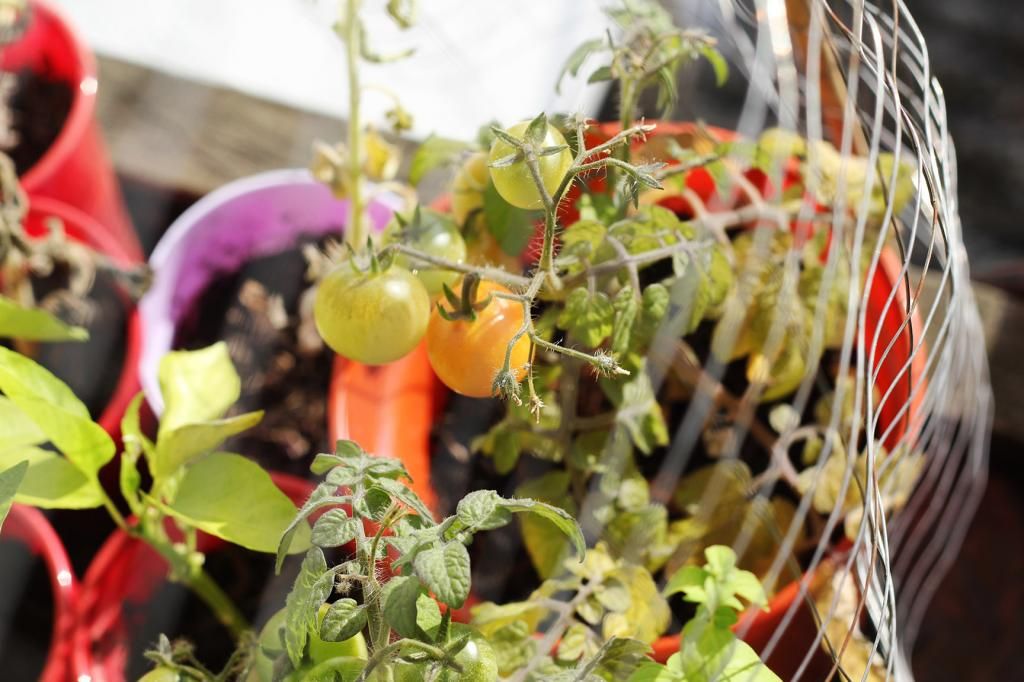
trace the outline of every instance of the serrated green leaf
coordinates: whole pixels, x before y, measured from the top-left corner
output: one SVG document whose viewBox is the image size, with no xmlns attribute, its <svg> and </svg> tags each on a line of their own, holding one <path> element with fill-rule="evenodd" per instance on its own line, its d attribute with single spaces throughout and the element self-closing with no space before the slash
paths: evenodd
<svg viewBox="0 0 1024 682">
<path fill-rule="evenodd" d="M 559 507 L 529 499 L 511 499 L 504 502 L 505 508 L 512 512 L 521 513 L 526 512 L 544 519 L 550 522 L 561 532 L 572 541 L 576 553 L 581 561 L 585 553 L 586 549 L 584 537 L 580 528 L 574 517 Z"/>
<path fill-rule="evenodd" d="M 638 370 L 629 380 L 607 379 L 601 381 L 601 385 L 608 397 L 616 407 L 616 423 L 624 427 L 634 445 L 645 454 L 650 454 L 654 448 L 668 444 L 668 433 L 664 415 L 654 393 L 646 368 L 646 360 L 644 360 Z"/>
<path fill-rule="evenodd" d="M 613 301 L 614 314 L 613 327 L 611 338 L 611 351 L 618 356 L 625 355 L 629 350 L 633 327 L 640 312 L 640 304 L 631 286 L 626 286 L 621 289 Z"/>
<path fill-rule="evenodd" d="M 295 506 L 258 464 L 239 455 L 224 453 L 212 453 L 190 465 L 178 486 L 174 500 L 165 506 L 166 511 L 182 521 L 213 535 L 255 551 L 273 553 L 278 550 L 278 540 L 289 526 L 296 514 Z M 291 552 L 301 552 L 310 546 L 309 526 L 300 526 L 291 545 Z"/>
<path fill-rule="evenodd" d="M 171 475 L 193 460 L 216 449 L 230 437 L 256 426 L 262 419 L 264 411 L 255 411 L 227 418 L 183 424 L 171 430 L 161 429 L 151 464 L 154 477 L 160 479 Z"/>
<path fill-rule="evenodd" d="M 671 297 L 667 288 L 659 283 L 654 283 L 644 288 L 640 309 L 639 316 L 632 331 L 631 340 L 631 346 L 634 350 L 644 352 L 657 332 L 670 307 Z"/>
<path fill-rule="evenodd" d="M 469 594 L 470 584 L 470 558 L 465 546 L 461 542 L 451 541 L 418 553 L 413 563 L 414 571 L 424 585 L 443 603 L 453 608 L 461 608 Z"/>
<path fill-rule="evenodd" d="M 241 387 L 240 379 L 231 361 L 227 345 L 223 342 L 218 342 L 206 348 L 192 351 L 171 351 L 164 356 L 160 363 L 158 375 L 164 406 L 158 437 L 158 441 L 163 439 L 165 434 L 187 424 L 201 423 L 220 418 L 239 398 Z"/>
<path fill-rule="evenodd" d="M 532 630 L 526 622 L 519 620 L 504 625 L 488 635 L 488 641 L 492 646 L 500 675 L 509 676 L 515 671 L 525 666 L 536 654 L 536 643 L 530 635 Z"/>
<path fill-rule="evenodd" d="M 0 347 L 0 388 L 6 395 L 70 461 L 88 477 L 95 477 L 99 469 L 113 457 L 115 450 L 114 442 L 103 429 L 92 421 L 87 408 L 64 383 L 39 364 L 7 348 Z"/>
<path fill-rule="evenodd" d="M 298 668 L 302 661 L 310 632 L 316 627 L 319 608 L 326 600 L 333 586 L 333 580 L 327 581 L 321 579 L 327 570 L 327 564 L 323 552 L 317 547 L 312 547 L 306 554 L 297 577 L 286 599 L 285 612 L 285 629 L 283 638 L 288 658 L 294 667 Z"/>
<path fill-rule="evenodd" d="M 563 311 L 558 322 L 559 326 L 568 331 L 574 340 L 589 348 L 597 348 L 611 333 L 613 328 L 614 310 L 610 299 L 602 292 L 591 293 L 587 288 L 581 287 L 572 291 L 566 299 Z"/>
<path fill-rule="evenodd" d="M 613 637 L 603 644 L 601 648 L 591 661 L 582 669 L 592 671 L 600 675 L 603 679 L 620 680 L 631 679 L 631 675 L 645 662 L 649 660 L 646 656 L 650 650 L 649 645 L 634 639 L 618 637 Z"/>
<path fill-rule="evenodd" d="M 56 342 L 63 341 L 83 341 L 89 338 L 88 331 L 81 327 L 68 325 L 44 309 L 38 308 L 25 308 L 9 298 L 0 295 L 0 337 L 16 338 L 28 341 Z"/>
<path fill-rule="evenodd" d="M 277 548 L 275 567 L 275 572 L 279 573 L 285 556 L 293 551 L 291 546 L 293 538 L 303 529 L 309 529 L 306 520 L 313 512 L 325 506 L 342 504 L 350 501 L 350 496 L 337 494 L 336 486 L 326 483 L 322 483 L 313 490 L 310 496 L 294 516 L 281 535 Z"/>
<path fill-rule="evenodd" d="M 329 642 L 341 642 L 349 639 L 359 633 L 367 625 L 367 615 L 365 607 L 357 603 L 353 598 L 343 598 L 331 604 L 320 625 L 319 634 L 320 638 Z"/>
<path fill-rule="evenodd" d="M 477 490 L 469 493 L 458 503 L 456 516 L 470 533 L 498 528 L 506 525 L 511 519 L 511 514 L 504 506 L 505 499 L 492 490 Z"/>
<path fill-rule="evenodd" d="M 432 513 L 415 492 L 404 483 L 390 478 L 380 478 L 374 483 L 374 487 L 382 489 L 394 499 L 400 502 L 414 511 L 422 518 L 426 521 L 433 523 L 434 519 Z"/>
<path fill-rule="evenodd" d="M 15 498 L 17 502 L 42 508 L 73 509 L 93 508 L 103 504 L 103 495 L 97 479 L 87 476 L 70 461 L 56 453 L 30 446 L 0 451 L 0 470 L 25 461 L 29 464 Z"/>
<path fill-rule="evenodd" d="M 565 76 L 576 77 L 583 64 L 590 55 L 599 50 L 605 47 L 605 39 L 592 39 L 582 43 L 571 53 L 561 71 L 556 86 L 556 92 L 560 92 L 561 83 Z"/>
<path fill-rule="evenodd" d="M 668 627 L 671 619 L 671 612 L 666 601 L 661 595 L 650 573 L 644 568 L 639 566 L 625 565 L 616 571 L 616 578 L 630 590 L 630 605 L 627 610 L 608 614 L 602 625 L 603 636 L 607 639 L 615 636 L 635 639 L 645 643 L 650 643 L 663 634 Z"/>
<path fill-rule="evenodd" d="M 565 632 L 556 649 L 555 659 L 563 663 L 571 663 L 576 661 L 583 655 L 589 632 L 589 628 L 582 624 L 577 622 L 572 624 Z"/>
<path fill-rule="evenodd" d="M 418 185 L 426 174 L 443 165 L 453 164 L 462 153 L 471 149 L 471 145 L 462 141 L 449 139 L 430 134 L 419 146 L 411 159 L 409 173 L 409 180 L 412 185 Z"/>
<path fill-rule="evenodd" d="M 558 572 L 569 553 L 569 538 L 557 527 L 544 518 L 527 515 L 520 519 L 521 530 L 525 547 L 535 568 L 542 579 L 547 579 Z M 556 505 L 569 512 L 575 509 L 575 505 L 568 492 L 569 480 L 569 472 L 562 470 L 557 470 L 529 480 L 517 488 L 516 495 L 520 497 L 538 500 L 549 504 Z"/>
<path fill-rule="evenodd" d="M 29 461 L 21 461 L 12 466 L 4 467 L 0 472 L 0 529 L 2 529 L 3 523 L 9 513 L 12 503 L 29 466 Z"/>
<path fill-rule="evenodd" d="M 418 609 L 418 599 L 424 591 L 418 578 L 410 576 L 395 576 L 385 585 L 383 601 L 383 615 L 385 620 L 401 637 L 426 640 L 426 632 L 419 622 Z"/>
<path fill-rule="evenodd" d="M 311 536 L 312 543 L 323 548 L 341 546 L 354 540 L 358 533 L 359 521 L 348 516 L 344 509 L 339 508 L 328 510 L 314 524 Z"/>
</svg>

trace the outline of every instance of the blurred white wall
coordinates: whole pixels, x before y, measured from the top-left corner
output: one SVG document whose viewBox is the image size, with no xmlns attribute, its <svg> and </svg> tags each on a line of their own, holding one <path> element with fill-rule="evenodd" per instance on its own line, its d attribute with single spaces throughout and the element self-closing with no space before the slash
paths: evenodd
<svg viewBox="0 0 1024 682">
<path fill-rule="evenodd" d="M 604 33 L 603 0 L 421 0 L 418 25 L 405 33 L 394 28 L 384 11 L 385 0 L 363 0 L 370 43 L 381 54 L 415 46 L 418 54 L 408 61 L 364 68 L 364 83 L 382 85 L 396 92 L 416 118 L 415 136 L 433 132 L 454 137 L 469 137 L 481 124 L 496 117 L 506 124 L 544 110 L 582 110 L 593 113 L 601 98 L 601 88 L 586 88 L 578 81 L 564 84 L 562 97 L 554 93 L 554 78 L 572 49 L 584 40 Z M 346 82 L 342 46 L 330 28 L 340 3 L 336 0 L 49 0 L 63 9 L 97 52 L 188 78 L 229 87 L 304 109 L 341 116 L 346 114 Z M 365 99 L 368 118 L 375 119 L 390 106 L 385 98 L 370 93 Z"/>
</svg>

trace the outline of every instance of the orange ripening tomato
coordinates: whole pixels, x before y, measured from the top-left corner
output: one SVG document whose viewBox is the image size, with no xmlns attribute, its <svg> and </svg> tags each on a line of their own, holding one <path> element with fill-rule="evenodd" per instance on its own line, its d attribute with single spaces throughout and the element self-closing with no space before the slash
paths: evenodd
<svg viewBox="0 0 1024 682">
<path fill-rule="evenodd" d="M 442 382 L 455 392 L 470 397 L 489 397 L 493 395 L 492 386 L 495 376 L 503 366 L 508 345 L 512 338 L 522 327 L 525 319 L 522 305 L 517 301 L 494 297 L 483 309 L 477 312 L 475 320 L 445 320 L 436 307 L 432 312 L 426 335 L 429 360 L 435 372 Z M 530 352 L 530 341 L 524 334 L 513 346 L 510 362 L 510 368 L 517 380 L 522 380 L 525 375 Z M 477 300 L 483 300 L 494 292 L 511 293 L 506 287 L 483 280 L 478 287 Z M 461 295 L 461 281 L 454 293 Z"/>
</svg>

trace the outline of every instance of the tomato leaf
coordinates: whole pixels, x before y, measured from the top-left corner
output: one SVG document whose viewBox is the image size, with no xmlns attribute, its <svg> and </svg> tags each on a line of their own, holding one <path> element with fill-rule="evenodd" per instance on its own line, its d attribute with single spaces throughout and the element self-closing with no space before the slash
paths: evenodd
<svg viewBox="0 0 1024 682">
<path fill-rule="evenodd" d="M 503 505 L 505 500 L 493 490 L 479 490 L 470 492 L 458 503 L 456 515 L 468 532 L 474 533 L 478 531 L 489 530 L 505 526 L 511 519 L 511 514 Z"/>
<path fill-rule="evenodd" d="M 704 44 L 697 48 L 701 55 L 705 57 L 712 66 L 716 80 L 716 84 L 719 88 L 727 82 L 729 70 L 728 64 L 722 54 L 714 47 Z"/>
<path fill-rule="evenodd" d="M 425 629 L 420 622 L 418 601 L 423 592 L 423 588 L 419 580 L 412 576 L 395 576 L 384 586 L 383 605 L 383 615 L 386 622 L 402 637 L 419 639 L 424 642 L 427 638 Z"/>
<path fill-rule="evenodd" d="M 83 341 L 89 338 L 88 331 L 81 327 L 68 325 L 47 311 L 39 308 L 24 308 L 9 298 L 0 295 L 0 337 L 9 337 L 32 341 Z"/>
<path fill-rule="evenodd" d="M 21 461 L 0 471 L 0 529 L 2 529 L 3 523 L 7 516 L 18 489 L 29 466 L 28 461 Z"/>
<path fill-rule="evenodd" d="M 525 249 L 534 232 L 534 226 L 537 219 L 537 212 L 518 208 L 505 201 L 491 182 L 483 191 L 483 210 L 487 227 L 502 249 L 507 255 L 518 256 Z"/>
<path fill-rule="evenodd" d="M 560 73 L 556 87 L 556 93 L 560 93 L 561 84 L 566 75 L 572 77 L 576 77 L 583 64 L 590 55 L 601 50 L 605 47 L 605 40 L 601 38 L 586 41 L 578 46 L 569 56 Z"/>
<path fill-rule="evenodd" d="M 297 668 L 301 663 L 311 630 L 315 627 L 320 605 L 327 599 L 333 587 L 333 580 L 327 581 L 321 579 L 327 570 L 326 560 L 322 551 L 317 547 L 312 547 L 306 554 L 293 586 L 286 599 L 284 643 L 289 660 Z"/>
<path fill-rule="evenodd" d="M 278 542 L 296 514 L 295 506 L 259 465 L 239 455 L 226 453 L 212 453 L 196 462 L 186 470 L 172 502 L 165 507 L 167 511 L 181 520 L 208 533 L 255 551 L 273 553 L 278 549 Z M 302 551 L 309 547 L 310 537 L 308 526 L 300 526 L 290 551 Z"/>
<path fill-rule="evenodd" d="M 348 516 L 344 509 L 338 508 L 329 510 L 320 517 L 313 526 L 311 537 L 312 543 L 323 548 L 342 546 L 354 540 L 358 533 L 358 527 L 359 521 Z"/>
<path fill-rule="evenodd" d="M 341 504 L 349 502 L 351 498 L 347 495 L 337 495 L 337 486 L 329 483 L 321 483 L 313 491 L 308 499 L 298 511 L 280 536 L 276 554 L 275 572 L 279 573 L 286 555 L 293 552 L 291 545 L 295 536 L 309 529 L 306 520 L 313 512 L 325 506 Z"/>
<path fill-rule="evenodd" d="M 646 361 L 642 361 L 639 371 L 627 381 L 601 379 L 601 385 L 608 397 L 616 407 L 616 422 L 625 428 L 635 446 L 645 454 L 650 454 L 656 447 L 666 445 L 668 441 L 667 426 L 660 406 L 654 394 L 650 379 L 646 371 Z"/>
<path fill-rule="evenodd" d="M 415 573 L 426 587 L 443 603 L 453 608 L 460 608 L 468 597 L 470 586 L 470 558 L 465 545 L 458 541 L 450 541 L 441 545 L 419 552 L 414 559 L 413 566 Z"/>
<path fill-rule="evenodd" d="M 350 639 L 360 632 L 367 625 L 367 615 L 365 606 L 359 604 L 352 598 L 342 598 L 331 604 L 320 625 L 319 635 L 322 640 L 332 642 L 340 642 Z"/>
<path fill-rule="evenodd" d="M 590 348 L 597 348 L 613 331 L 614 309 L 611 301 L 605 293 L 597 291 L 591 294 L 586 287 L 579 287 L 571 292 L 566 300 L 564 310 L 558 321 L 559 326 L 568 331 L 573 339 Z"/>
</svg>

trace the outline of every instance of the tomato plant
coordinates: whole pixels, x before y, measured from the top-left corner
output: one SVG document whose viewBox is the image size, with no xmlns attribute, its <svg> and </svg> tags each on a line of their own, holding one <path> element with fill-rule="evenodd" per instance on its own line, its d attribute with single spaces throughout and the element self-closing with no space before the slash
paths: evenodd
<svg viewBox="0 0 1024 682">
<path fill-rule="evenodd" d="M 416 249 L 421 253 L 445 259 L 449 262 L 460 263 L 466 259 L 467 253 L 466 244 L 454 220 L 449 216 L 430 209 L 417 209 L 409 219 L 397 214 L 385 232 L 384 245 L 400 243 Z M 395 264 L 410 270 L 420 279 L 431 297 L 440 294 L 444 285 L 451 285 L 458 277 L 458 273 L 423 262 L 414 262 L 409 258 L 399 253 L 395 258 Z"/>
<path fill-rule="evenodd" d="M 492 145 L 489 155 L 490 177 L 498 193 L 511 205 L 525 209 L 538 209 L 544 206 L 541 194 L 528 163 L 521 151 L 508 141 L 498 137 Z M 508 128 L 508 135 L 532 147 L 532 153 L 537 155 L 538 174 L 548 195 L 553 195 L 561 184 L 572 163 L 572 155 L 562 133 L 548 123 L 539 140 L 527 139 L 531 121 L 525 121 Z"/>
<path fill-rule="evenodd" d="M 477 290 L 478 299 L 490 299 L 482 309 L 471 313 L 472 319 L 446 320 L 439 307 L 433 310 L 426 334 L 428 355 L 431 364 L 441 381 L 455 392 L 471 397 L 487 397 L 494 394 L 493 383 L 496 375 L 504 366 L 509 344 L 515 335 L 522 330 L 525 318 L 523 307 L 520 302 L 494 296 L 499 293 L 512 294 L 509 289 L 493 282 L 481 282 Z M 524 377 L 529 359 L 530 341 L 524 334 L 513 344 L 509 366 L 518 381 Z M 463 293 L 460 285 L 456 293 Z"/>
<path fill-rule="evenodd" d="M 380 270 L 358 271 L 350 261 L 338 266 L 321 281 L 316 295 L 314 315 L 317 328 L 327 345 L 340 355 L 354 361 L 375 365 L 391 362 L 408 354 L 419 342 L 426 330 L 430 315 L 430 300 L 426 289 L 421 281 L 406 269 L 396 265 Z"/>
</svg>

